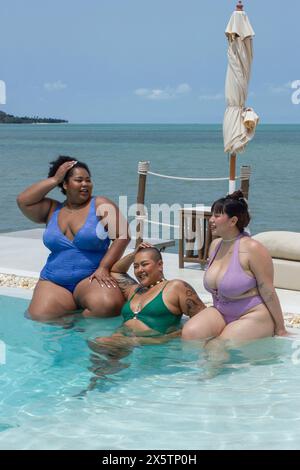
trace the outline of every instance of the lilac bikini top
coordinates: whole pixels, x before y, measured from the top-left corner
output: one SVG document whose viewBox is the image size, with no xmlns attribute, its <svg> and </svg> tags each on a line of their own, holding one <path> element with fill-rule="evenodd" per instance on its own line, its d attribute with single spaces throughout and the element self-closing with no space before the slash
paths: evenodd
<svg viewBox="0 0 300 470">
<path fill-rule="evenodd" d="M 206 281 L 206 272 L 203 280 L 204 286 L 211 294 L 227 298 L 234 298 L 239 297 L 257 286 L 256 278 L 249 275 L 245 272 L 241 266 L 239 258 L 239 253 L 240 239 L 244 236 L 249 236 L 245 233 L 242 233 L 235 242 L 233 248 L 233 252 L 227 270 L 219 283 L 217 290 L 209 287 Z M 223 242 L 221 241 L 209 259 L 209 262 L 206 271 L 207 272 L 212 264 Z"/>
</svg>

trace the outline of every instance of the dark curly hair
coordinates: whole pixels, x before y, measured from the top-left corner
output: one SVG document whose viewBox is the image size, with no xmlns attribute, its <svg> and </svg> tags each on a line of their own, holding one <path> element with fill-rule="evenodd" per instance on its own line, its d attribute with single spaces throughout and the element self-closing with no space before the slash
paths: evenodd
<svg viewBox="0 0 300 470">
<path fill-rule="evenodd" d="M 66 162 L 73 161 L 76 159 L 69 157 L 71 156 L 65 156 L 61 155 L 54 161 L 50 162 L 50 168 L 48 173 L 48 177 L 53 177 L 56 173 L 59 167 Z M 61 188 L 61 192 L 66 195 L 66 192 L 63 187 L 63 183 L 68 181 L 68 180 L 73 174 L 75 168 L 82 168 L 86 170 L 91 177 L 91 173 L 88 167 L 85 163 L 78 161 L 77 162 L 68 172 L 67 172 L 63 181 L 57 185 Z"/>
<path fill-rule="evenodd" d="M 251 219 L 248 209 L 248 205 L 241 190 L 238 190 L 233 193 L 226 196 L 226 197 L 219 199 L 213 203 L 211 210 L 212 213 L 221 214 L 226 213 L 230 218 L 236 216 L 238 220 L 236 225 L 240 232 L 242 233 L 247 226 L 248 226 Z"/>
</svg>

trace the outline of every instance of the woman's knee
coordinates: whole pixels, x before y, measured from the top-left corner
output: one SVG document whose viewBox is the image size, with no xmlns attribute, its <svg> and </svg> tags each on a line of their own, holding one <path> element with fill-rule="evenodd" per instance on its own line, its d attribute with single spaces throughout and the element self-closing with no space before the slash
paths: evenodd
<svg viewBox="0 0 300 470">
<path fill-rule="evenodd" d="M 184 326 L 182 332 L 182 339 L 185 340 L 196 340 L 201 338 L 201 335 L 198 328 L 194 327 L 196 326 L 192 324 L 188 321 Z"/>
<path fill-rule="evenodd" d="M 52 319 L 54 317 L 49 312 L 45 311 L 42 310 L 44 309 L 38 308 L 40 309 L 36 309 L 35 306 L 30 305 L 26 313 L 25 317 L 34 321 L 41 322 L 46 322 Z"/>
<path fill-rule="evenodd" d="M 224 321 L 217 317 L 213 319 L 206 316 L 200 313 L 198 317 L 194 317 L 185 324 L 182 333 L 182 340 L 202 340 L 213 337 L 219 336 L 223 329 L 225 325 Z"/>
<path fill-rule="evenodd" d="M 61 305 L 58 301 L 55 305 L 55 302 L 40 302 L 33 300 L 29 306 L 26 314 L 27 318 L 36 321 L 43 322 L 47 322 L 55 320 L 65 316 L 69 314 L 75 313 L 76 310 L 71 308 L 72 306 L 71 304 L 69 308 L 68 307 Z"/>
</svg>

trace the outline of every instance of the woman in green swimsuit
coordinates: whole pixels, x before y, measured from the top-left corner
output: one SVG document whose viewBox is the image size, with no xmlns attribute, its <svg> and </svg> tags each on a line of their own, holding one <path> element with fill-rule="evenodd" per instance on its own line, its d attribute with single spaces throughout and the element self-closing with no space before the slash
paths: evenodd
<svg viewBox="0 0 300 470">
<path fill-rule="evenodd" d="M 180 325 L 181 318 L 184 313 L 191 318 L 206 307 L 198 296 L 193 287 L 184 281 L 176 279 L 168 281 L 164 278 L 162 257 L 158 249 L 143 241 L 135 251 L 115 263 L 111 269 L 111 274 L 116 280 L 126 301 L 121 312 L 124 321 L 122 327 L 110 337 L 101 337 L 89 342 L 90 348 L 97 352 L 110 352 L 111 357 L 115 352 L 119 358 L 122 350 L 125 356 L 135 346 L 143 344 L 155 344 L 165 342 L 181 334 Z M 130 277 L 127 272 L 132 263 L 137 281 Z"/>
</svg>

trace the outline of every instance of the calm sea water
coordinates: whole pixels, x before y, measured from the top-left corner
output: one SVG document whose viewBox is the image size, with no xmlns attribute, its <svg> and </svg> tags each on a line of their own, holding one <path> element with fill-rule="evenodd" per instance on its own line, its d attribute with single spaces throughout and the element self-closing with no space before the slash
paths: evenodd
<svg viewBox="0 0 300 470">
<path fill-rule="evenodd" d="M 176 176 L 221 177 L 228 177 L 228 157 L 223 152 L 222 128 L 218 125 L 68 125 L 0 125 L 0 157 L 2 178 L 0 192 L 0 231 L 19 230 L 36 226 L 20 213 L 15 202 L 17 194 L 32 183 L 46 177 L 48 169 L 48 163 L 60 154 L 70 155 L 87 163 L 92 171 L 95 194 L 105 195 L 117 202 L 120 195 L 127 195 L 129 204 L 135 203 L 138 179 L 137 166 L 138 160 L 150 160 L 152 171 Z M 251 229 L 252 233 L 270 230 L 281 230 L 300 231 L 299 210 L 300 197 L 299 190 L 300 160 L 300 125 L 260 125 L 254 140 L 248 146 L 245 153 L 238 157 L 238 168 L 243 164 L 251 164 L 252 172 L 249 203 L 252 215 Z M 228 182 L 185 182 L 149 177 L 147 187 L 147 203 L 209 204 L 214 200 L 227 192 Z M 61 199 L 61 194 L 55 189 L 52 196 Z"/>
</svg>

